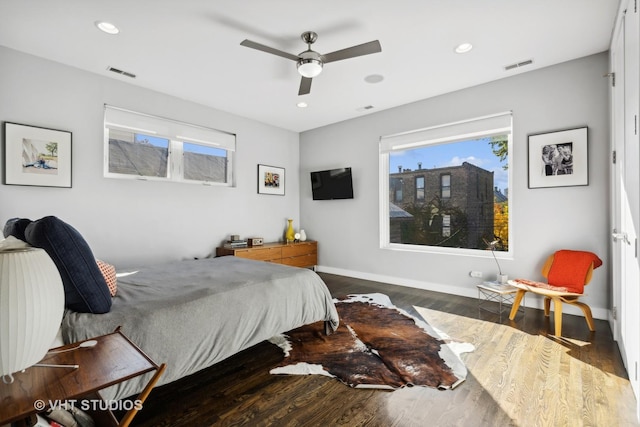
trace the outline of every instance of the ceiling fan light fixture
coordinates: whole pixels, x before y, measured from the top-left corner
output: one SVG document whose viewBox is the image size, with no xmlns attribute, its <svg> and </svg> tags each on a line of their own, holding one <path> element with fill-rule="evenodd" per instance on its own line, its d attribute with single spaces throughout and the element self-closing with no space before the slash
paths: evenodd
<svg viewBox="0 0 640 427">
<path fill-rule="evenodd" d="M 321 72 L 323 68 L 323 64 L 320 60 L 312 58 L 301 58 L 297 63 L 297 69 L 300 75 L 307 78 L 312 78 L 318 76 Z"/>
<path fill-rule="evenodd" d="M 311 49 L 311 45 L 317 40 L 317 33 L 308 30 L 301 35 L 302 40 L 309 46 L 306 50 L 297 55 L 294 55 L 287 52 L 246 39 L 241 42 L 240 45 L 261 51 L 287 59 L 295 61 L 298 72 L 302 77 L 299 88 L 298 96 L 307 95 L 310 93 L 312 79 L 320 74 L 322 71 L 324 63 L 328 63 L 371 54 L 381 52 L 380 42 L 376 40 L 342 49 L 322 55 Z"/>
</svg>

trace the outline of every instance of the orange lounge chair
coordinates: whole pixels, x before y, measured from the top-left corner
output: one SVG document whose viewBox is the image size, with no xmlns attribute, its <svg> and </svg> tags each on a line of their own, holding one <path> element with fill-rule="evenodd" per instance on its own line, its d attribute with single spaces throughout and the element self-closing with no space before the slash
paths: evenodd
<svg viewBox="0 0 640 427">
<path fill-rule="evenodd" d="M 560 250 L 549 256 L 542 269 L 542 275 L 546 278 L 548 283 L 539 282 L 522 279 L 509 280 L 509 284 L 518 288 L 509 317 L 512 321 L 517 313 L 520 304 L 526 292 L 532 292 L 544 296 L 544 310 L 545 316 L 550 316 L 550 302 L 554 302 L 555 336 L 561 336 L 562 326 L 562 302 L 579 307 L 583 312 L 590 331 L 596 331 L 590 307 L 586 304 L 577 300 L 584 295 L 584 286 L 590 282 L 594 269 L 602 265 L 602 261 L 593 253 L 584 251 Z"/>
</svg>

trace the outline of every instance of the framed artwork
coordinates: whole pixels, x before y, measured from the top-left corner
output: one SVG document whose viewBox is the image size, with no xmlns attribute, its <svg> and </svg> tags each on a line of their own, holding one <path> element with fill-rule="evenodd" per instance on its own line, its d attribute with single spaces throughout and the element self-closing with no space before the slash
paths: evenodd
<svg viewBox="0 0 640 427">
<path fill-rule="evenodd" d="M 283 168 L 258 164 L 258 194 L 285 195 L 285 169 Z"/>
<path fill-rule="evenodd" d="M 70 188 L 72 184 L 72 133 L 70 132 L 26 125 L 4 122 L 4 184 L 11 185 L 43 186 L 50 187 L 63 187 Z"/>
<path fill-rule="evenodd" d="M 571 186 L 583 186 L 588 185 L 588 127 L 581 127 L 572 129 L 528 135 L 528 158 L 529 188 L 541 188 Z"/>
</svg>

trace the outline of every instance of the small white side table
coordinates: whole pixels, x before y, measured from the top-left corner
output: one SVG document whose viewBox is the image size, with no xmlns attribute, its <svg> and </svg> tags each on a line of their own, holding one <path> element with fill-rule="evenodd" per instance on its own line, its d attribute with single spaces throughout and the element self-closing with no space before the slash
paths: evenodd
<svg viewBox="0 0 640 427">
<path fill-rule="evenodd" d="M 485 310 L 501 316 L 504 311 L 508 311 L 513 304 L 518 288 L 515 287 L 508 284 L 502 284 L 495 282 L 484 282 L 477 285 L 478 293 L 478 307 Z M 498 310 L 493 309 L 491 302 L 498 302 Z M 524 298 L 518 311 L 524 312 Z"/>
</svg>

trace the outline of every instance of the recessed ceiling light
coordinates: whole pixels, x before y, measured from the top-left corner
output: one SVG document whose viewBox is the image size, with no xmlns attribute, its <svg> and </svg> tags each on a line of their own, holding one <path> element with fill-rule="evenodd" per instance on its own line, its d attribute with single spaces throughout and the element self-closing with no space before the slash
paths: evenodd
<svg viewBox="0 0 640 427">
<path fill-rule="evenodd" d="M 369 83 L 376 84 L 374 83 L 378 83 L 384 80 L 384 76 L 377 74 L 373 74 L 365 77 L 364 80 Z"/>
<path fill-rule="evenodd" d="M 469 43 L 465 42 L 467 43 L 462 43 L 455 48 L 455 52 L 458 53 L 466 53 L 472 50 L 473 46 L 471 43 Z"/>
<path fill-rule="evenodd" d="M 113 24 L 108 22 L 102 21 L 96 21 L 95 24 L 97 28 L 106 33 L 114 35 L 119 33 L 120 30 Z"/>
<path fill-rule="evenodd" d="M 305 102 L 299 102 L 295 105 L 300 108 L 304 108 L 308 107 L 308 104 Z"/>
</svg>

